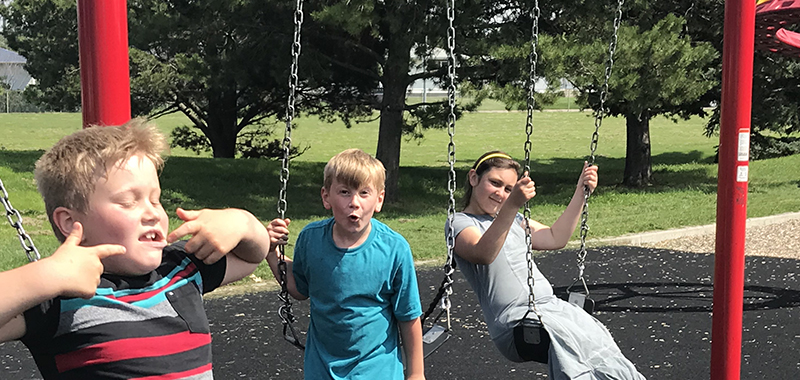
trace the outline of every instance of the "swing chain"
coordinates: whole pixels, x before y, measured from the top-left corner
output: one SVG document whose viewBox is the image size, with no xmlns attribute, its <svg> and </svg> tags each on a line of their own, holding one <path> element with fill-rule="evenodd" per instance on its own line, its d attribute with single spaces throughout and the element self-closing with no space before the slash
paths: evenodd
<svg viewBox="0 0 800 380">
<path fill-rule="evenodd" d="M 530 162 L 530 155 L 532 148 L 531 138 L 533 130 L 533 114 L 535 103 L 535 85 L 536 79 L 535 75 L 538 58 L 538 35 L 540 11 L 538 0 L 535 0 L 532 12 L 532 30 L 531 51 L 529 55 L 529 68 L 527 109 L 526 130 L 526 140 L 524 146 L 524 173 L 530 174 L 531 169 Z M 528 276 L 527 281 L 529 290 L 528 299 L 528 306 L 529 312 L 534 312 L 541 320 L 541 316 L 535 306 L 534 282 L 532 236 L 529 220 L 531 219 L 530 201 L 526 201 L 524 206 L 523 213 L 525 224 L 525 242 L 527 249 L 526 255 L 528 271 Z"/>
<path fill-rule="evenodd" d="M 279 197 L 278 210 L 282 220 L 285 216 L 285 212 L 287 208 L 287 187 L 289 176 L 289 163 L 290 159 L 292 123 L 295 113 L 296 92 L 298 85 L 298 62 L 301 49 L 300 36 L 303 19 L 302 0 L 297 0 L 296 9 L 294 15 L 294 37 L 291 49 L 292 57 L 289 80 L 285 134 L 282 144 L 283 155 L 282 166 L 280 174 L 281 188 Z"/>
<path fill-rule="evenodd" d="M 614 19 L 612 36 L 608 49 L 609 53 L 605 71 L 604 82 L 601 88 L 599 99 L 599 107 L 595 114 L 595 130 L 592 136 L 590 148 L 591 152 L 589 161 L 589 165 L 593 165 L 595 161 L 595 154 L 598 143 L 599 135 L 599 129 L 601 126 L 605 111 L 604 105 L 608 94 L 609 82 L 611 76 L 614 59 L 613 57 L 617 47 L 618 37 L 618 32 L 620 27 L 622 16 L 622 8 L 624 4 L 624 0 L 619 0 Z"/>
<path fill-rule="evenodd" d="M 535 105 L 535 85 L 536 79 L 535 75 L 538 58 L 538 37 L 540 9 L 537 0 L 532 11 L 532 16 L 533 20 L 532 27 L 532 31 L 531 50 L 529 56 L 529 65 L 530 69 L 529 73 L 528 84 L 527 114 L 526 123 L 526 131 L 527 139 L 524 145 L 525 155 L 525 166 L 524 171 L 530 172 L 530 153 L 532 149 L 531 137 L 533 130 L 533 113 Z"/>
<path fill-rule="evenodd" d="M 292 56 L 292 61 L 289 80 L 286 118 L 285 135 L 282 143 L 283 155 L 280 177 L 281 186 L 278 204 L 278 210 L 281 219 L 285 219 L 285 215 L 287 207 L 287 188 L 289 176 L 289 164 L 291 152 L 291 141 L 292 123 L 295 113 L 296 92 L 298 85 L 298 64 L 301 48 L 300 38 L 303 19 L 303 0 L 297 0 L 294 16 L 294 37 L 291 50 Z M 297 320 L 292 312 L 292 305 L 287 286 L 287 263 L 285 259 L 285 246 L 279 245 L 279 260 L 278 264 L 279 278 L 281 289 L 278 296 L 283 303 L 279 308 L 278 312 L 284 326 L 284 338 L 299 348 L 304 348 L 297 338 L 295 331 L 291 324 Z M 291 331 L 291 335 L 286 333 Z"/>
<path fill-rule="evenodd" d="M 455 0 L 447 0 L 447 16 L 449 24 L 447 29 L 448 91 L 448 103 L 449 109 L 447 129 L 449 137 L 448 150 L 448 162 L 449 166 L 448 183 L 449 198 L 448 203 L 447 256 L 444 266 L 445 275 L 444 286 L 444 294 L 441 302 L 447 318 L 447 330 L 451 329 L 450 309 L 451 305 L 450 297 L 452 293 L 453 275 L 455 271 L 454 257 L 455 234 L 453 225 L 455 214 L 455 192 L 456 188 L 455 155 L 455 145 L 454 141 L 456 117 L 455 113 L 456 101 L 456 88 L 455 84 L 456 76 L 455 45 L 455 30 L 454 26 L 455 14 Z"/>
<path fill-rule="evenodd" d="M 593 133 L 590 148 L 590 156 L 588 162 L 590 166 L 595 164 L 595 153 L 597 148 L 599 137 L 599 130 L 601 126 L 605 111 L 604 104 L 608 93 L 609 85 L 614 59 L 613 57 L 617 47 L 618 35 L 622 17 L 622 8 L 624 4 L 624 0 L 618 0 L 617 7 L 613 24 L 613 32 L 611 40 L 609 44 L 609 53 L 605 71 L 604 83 L 602 84 L 599 100 L 599 107 L 595 114 L 595 129 Z M 584 186 L 584 199 L 581 217 L 580 240 L 580 249 L 578 255 L 579 280 L 583 281 L 588 295 L 588 289 L 585 284 L 584 278 L 585 260 L 587 254 L 586 245 L 586 239 L 589 231 L 588 220 L 588 203 L 591 193 L 588 186 Z"/>
<path fill-rule="evenodd" d="M 40 255 L 38 250 L 35 246 L 33 241 L 29 234 L 24 229 L 21 213 L 13 207 L 10 201 L 8 192 L 4 186 L 2 180 L 0 180 L 0 190 L 2 193 L 2 198 L 0 198 L 6 212 L 6 218 L 11 226 L 16 229 L 20 242 L 27 255 L 29 262 L 33 262 L 40 259 Z"/>
</svg>

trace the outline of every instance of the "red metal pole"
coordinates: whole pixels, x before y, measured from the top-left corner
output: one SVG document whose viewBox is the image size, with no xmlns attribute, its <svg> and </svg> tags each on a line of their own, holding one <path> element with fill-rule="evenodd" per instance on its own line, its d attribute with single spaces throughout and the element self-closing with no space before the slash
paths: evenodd
<svg viewBox="0 0 800 380">
<path fill-rule="evenodd" d="M 727 0 L 725 6 L 720 139 L 718 177 L 717 218 L 711 364 L 711 380 L 727 380 L 740 379 L 741 366 L 742 321 L 744 284 L 744 254 L 748 181 L 749 142 L 751 113 L 755 20 L 755 2 L 751 0 Z"/>
<path fill-rule="evenodd" d="M 77 0 L 78 24 L 83 123 L 84 128 L 94 125 L 121 125 L 131 118 L 127 15 L 127 0 Z"/>
</svg>

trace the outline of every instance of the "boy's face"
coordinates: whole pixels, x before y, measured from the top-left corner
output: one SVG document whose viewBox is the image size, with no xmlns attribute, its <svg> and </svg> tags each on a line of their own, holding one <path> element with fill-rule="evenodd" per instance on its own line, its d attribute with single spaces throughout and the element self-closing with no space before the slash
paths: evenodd
<svg viewBox="0 0 800 380">
<path fill-rule="evenodd" d="M 82 245 L 87 246 L 102 244 L 120 244 L 126 248 L 126 254 L 109 257 L 103 260 L 106 273 L 131 276 L 146 274 L 159 266 L 161 262 L 162 250 L 166 245 L 166 238 L 168 227 L 168 218 L 160 200 L 161 190 L 156 167 L 150 159 L 136 155 L 125 161 L 121 161 L 109 168 L 106 177 L 100 177 L 95 184 L 95 189 L 89 200 L 89 210 L 86 214 L 78 213 L 76 219 L 83 224 L 84 232 Z"/>
<path fill-rule="evenodd" d="M 335 226 L 340 232 L 354 236 L 359 236 L 368 230 L 373 213 L 381 211 L 384 198 L 385 190 L 378 191 L 376 187 L 372 184 L 367 184 L 363 185 L 359 188 L 353 188 L 334 179 L 328 191 L 323 187 L 321 192 L 323 203 L 326 209 L 332 210 L 335 222 Z"/>
</svg>

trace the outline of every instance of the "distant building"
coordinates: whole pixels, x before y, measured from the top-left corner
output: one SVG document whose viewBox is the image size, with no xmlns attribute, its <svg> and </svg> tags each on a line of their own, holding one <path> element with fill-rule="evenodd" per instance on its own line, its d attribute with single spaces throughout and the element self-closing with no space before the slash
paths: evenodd
<svg viewBox="0 0 800 380">
<path fill-rule="evenodd" d="M 35 80 L 31 76 L 24 68 L 24 66 L 27 61 L 24 57 L 12 51 L 6 49 L 0 48 L 0 81 L 9 85 L 11 90 L 23 90 L 30 84 L 35 83 Z"/>
<path fill-rule="evenodd" d="M 418 57 L 412 49 L 411 55 L 412 61 L 410 75 L 416 74 L 422 71 L 425 64 L 436 67 L 445 67 L 447 64 L 447 52 L 440 48 L 433 48 L 431 56 L 426 58 Z M 446 97 L 448 91 L 430 79 L 418 79 L 409 86 L 407 90 L 407 95 L 420 96 Z M 574 88 L 572 84 L 565 79 L 560 79 L 559 90 L 563 92 L 567 95 L 571 95 Z M 536 79 L 534 90 L 538 93 L 542 93 L 546 91 L 548 87 L 547 81 L 542 77 Z"/>
<path fill-rule="evenodd" d="M 433 48 L 431 56 L 425 58 L 417 56 L 412 49 L 411 53 L 412 64 L 411 62 L 410 76 L 422 72 L 425 65 L 437 67 L 445 67 L 447 64 L 447 52 L 440 48 Z M 407 90 L 408 95 L 427 97 L 427 96 L 440 97 L 445 97 L 447 94 L 447 90 L 434 82 L 432 79 L 418 79 L 411 84 Z"/>
</svg>

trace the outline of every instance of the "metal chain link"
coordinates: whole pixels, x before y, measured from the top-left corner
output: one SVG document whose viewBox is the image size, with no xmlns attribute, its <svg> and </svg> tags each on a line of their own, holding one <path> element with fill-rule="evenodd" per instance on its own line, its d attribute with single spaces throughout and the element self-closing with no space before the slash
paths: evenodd
<svg viewBox="0 0 800 380">
<path fill-rule="evenodd" d="M 14 208 L 10 202 L 9 195 L 1 179 L 0 181 L 0 190 L 2 193 L 2 198 L 0 198 L 6 212 L 6 218 L 11 226 L 16 229 L 20 242 L 30 262 L 36 261 L 40 259 L 40 255 L 38 250 L 35 246 L 33 241 L 24 229 L 22 217 L 19 211 Z"/>
<path fill-rule="evenodd" d="M 597 148 L 599 137 L 599 132 L 605 112 L 605 101 L 608 94 L 609 82 L 614 61 L 613 57 L 616 50 L 618 39 L 618 33 L 622 17 L 622 8 L 624 4 L 624 0 L 619 0 L 617 6 L 613 27 L 613 32 L 611 40 L 609 44 L 609 52 L 608 59 L 606 64 L 604 82 L 601 88 L 599 103 L 599 107 L 595 114 L 595 129 L 593 133 L 590 148 L 590 154 L 588 162 L 590 166 L 595 164 L 595 153 Z M 580 248 L 577 259 L 577 264 L 579 271 L 578 279 L 582 282 L 586 293 L 588 296 L 588 288 L 584 280 L 585 260 L 587 254 L 586 245 L 586 239 L 589 231 L 588 220 L 588 203 L 591 193 L 589 187 L 584 185 L 584 198 L 581 216 L 580 239 Z"/>
<path fill-rule="evenodd" d="M 303 19 L 303 0 L 297 0 L 294 15 L 294 37 L 291 50 L 292 60 L 289 79 L 286 117 L 285 134 L 282 144 L 283 156 L 280 177 L 281 186 L 278 204 L 278 210 L 281 219 L 285 219 L 285 215 L 287 208 L 287 188 L 289 176 L 289 164 L 291 152 L 291 140 L 292 124 L 295 113 L 296 92 L 298 85 L 298 65 L 301 48 L 300 38 Z M 279 308 L 278 313 L 284 324 L 284 337 L 302 349 L 302 345 L 297 341 L 294 329 L 290 326 L 296 319 L 292 312 L 292 303 L 288 293 L 287 278 L 287 264 L 285 260 L 285 246 L 279 245 L 279 260 L 278 264 L 280 289 L 279 297 L 283 304 Z M 292 331 L 292 336 L 287 335 L 287 328 Z"/>
<path fill-rule="evenodd" d="M 442 299 L 442 305 L 446 313 L 447 321 L 447 329 L 451 330 L 451 319 L 450 314 L 451 304 L 450 297 L 452 293 L 453 275 L 455 271 L 454 256 L 455 235 L 454 230 L 456 177 L 455 166 L 455 145 L 454 141 L 456 117 L 455 113 L 456 101 L 456 87 L 455 34 L 454 22 L 455 18 L 455 0 L 448 0 L 447 7 L 447 16 L 449 24 L 447 31 L 448 103 L 449 109 L 447 130 L 449 135 L 448 152 L 448 162 L 449 166 L 448 183 L 449 198 L 448 203 L 447 256 L 444 266 L 445 276 L 444 285 L 444 295 Z"/>
<path fill-rule="evenodd" d="M 533 112 L 535 104 L 535 96 L 536 67 L 538 59 L 538 34 L 540 10 L 538 0 L 535 0 L 532 12 L 533 23 L 532 28 L 531 51 L 529 55 L 529 68 L 527 110 L 526 129 L 526 140 L 524 146 L 524 172 L 530 175 L 531 168 L 530 163 L 530 155 L 532 148 L 531 138 L 533 130 Z M 530 201 L 526 201 L 524 206 L 523 213 L 525 221 L 525 241 L 527 249 L 526 255 L 528 270 L 528 277 L 527 281 L 529 289 L 528 302 L 528 308 L 529 312 L 534 312 L 541 320 L 541 316 L 535 306 L 534 283 L 532 236 L 530 225 L 531 212 L 530 209 Z"/>
</svg>

